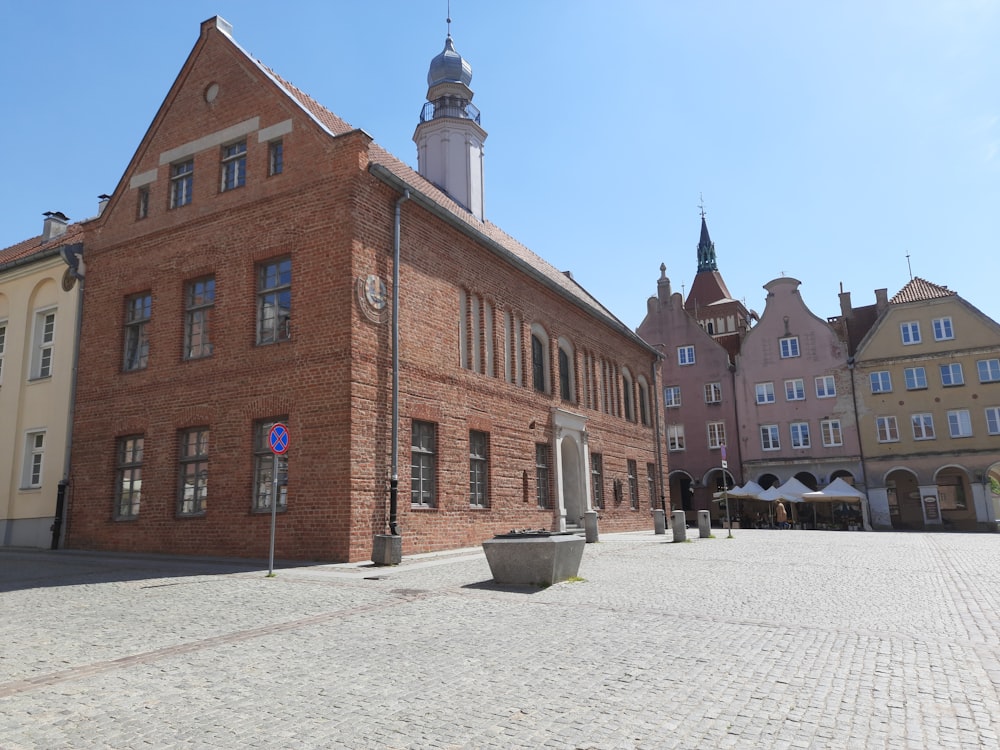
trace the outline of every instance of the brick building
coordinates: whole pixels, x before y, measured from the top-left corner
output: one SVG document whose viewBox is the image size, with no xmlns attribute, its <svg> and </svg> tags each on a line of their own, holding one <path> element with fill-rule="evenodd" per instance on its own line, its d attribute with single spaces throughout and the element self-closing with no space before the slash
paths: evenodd
<svg viewBox="0 0 1000 750">
<path fill-rule="evenodd" d="M 602 530 L 646 529 L 660 494 L 655 366 L 657 354 L 580 286 L 483 218 L 483 130 L 471 101 L 471 70 L 450 39 L 430 65 L 428 101 L 416 133 L 419 174 L 240 49 L 225 20 L 209 19 L 101 216 L 86 225 L 88 261 L 67 543 L 69 547 L 257 557 L 268 553 L 271 501 L 277 500 L 276 557 L 352 561 L 369 558 L 375 536 L 399 528 L 404 554 L 470 545 L 512 528 L 572 529 L 591 508 L 599 510 Z M 292 440 L 276 481 L 266 433 L 275 422 L 286 423 Z M 398 475 L 399 511 L 390 530 L 390 499 Z"/>
</svg>

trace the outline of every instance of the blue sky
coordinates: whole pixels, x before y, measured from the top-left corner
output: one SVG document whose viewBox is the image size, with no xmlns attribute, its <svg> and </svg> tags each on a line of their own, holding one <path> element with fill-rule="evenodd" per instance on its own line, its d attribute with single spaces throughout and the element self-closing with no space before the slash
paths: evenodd
<svg viewBox="0 0 1000 750">
<path fill-rule="evenodd" d="M 800 279 L 805 302 L 821 318 L 837 314 L 840 283 L 858 305 L 874 303 L 874 288 L 898 292 L 912 274 L 949 287 L 994 319 L 1000 320 L 1000 296 L 995 279 L 1000 238 L 1000 106 L 995 76 L 1000 66 L 1000 3 L 990 0 L 842 0 L 828 4 L 787 0 L 681 2 L 624 0 L 451 0 L 452 39 L 473 68 L 472 86 L 486 131 L 486 217 L 580 282 L 630 327 L 640 324 L 663 262 L 676 290 L 689 289 L 695 270 L 701 195 L 724 279 L 733 295 L 762 313 L 765 283 L 782 274 Z M 0 67 L 5 73 L 0 109 L 0 142 L 6 145 L 5 178 L 0 184 L 0 248 L 41 233 L 42 212 L 59 209 L 76 221 L 95 215 L 98 194 L 112 191 L 198 36 L 200 22 L 217 14 L 229 20 L 242 47 L 415 168 L 412 134 L 425 97 L 427 64 L 444 47 L 446 0 L 330 0 L 326 2 L 201 0 L 167 3 L 0 0 Z"/>
</svg>

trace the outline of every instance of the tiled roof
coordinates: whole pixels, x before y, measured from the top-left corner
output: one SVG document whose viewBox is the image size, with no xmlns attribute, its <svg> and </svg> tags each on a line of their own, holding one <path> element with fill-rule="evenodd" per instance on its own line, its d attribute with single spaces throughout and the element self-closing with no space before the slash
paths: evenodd
<svg viewBox="0 0 1000 750">
<path fill-rule="evenodd" d="M 16 263 L 26 261 L 30 256 L 52 250 L 67 244 L 82 241 L 83 230 L 81 224 L 71 224 L 63 235 L 44 242 L 41 235 L 32 238 L 0 250 L 0 269 Z"/>
<path fill-rule="evenodd" d="M 901 304 L 927 300 L 950 296 L 955 296 L 957 292 L 948 290 L 946 286 L 937 285 L 918 277 L 915 277 L 890 300 L 890 304 Z"/>
</svg>

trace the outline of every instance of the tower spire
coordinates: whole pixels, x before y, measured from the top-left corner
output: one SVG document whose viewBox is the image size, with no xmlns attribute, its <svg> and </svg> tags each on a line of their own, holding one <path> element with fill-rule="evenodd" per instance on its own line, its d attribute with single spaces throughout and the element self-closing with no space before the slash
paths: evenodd
<svg viewBox="0 0 1000 750">
<path fill-rule="evenodd" d="M 698 272 L 707 271 L 717 271 L 718 269 L 714 244 L 710 237 L 707 225 L 703 199 L 702 199 L 699 205 L 701 220 L 701 229 L 699 242 L 697 247 L 698 267 Z"/>
</svg>

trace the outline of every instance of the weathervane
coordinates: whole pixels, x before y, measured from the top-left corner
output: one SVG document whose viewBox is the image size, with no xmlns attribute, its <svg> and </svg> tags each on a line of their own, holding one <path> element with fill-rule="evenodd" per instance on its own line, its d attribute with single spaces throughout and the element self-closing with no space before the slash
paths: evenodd
<svg viewBox="0 0 1000 750">
<path fill-rule="evenodd" d="M 706 213 L 704 207 L 703 195 L 700 191 L 699 196 L 700 201 L 699 206 L 701 218 L 703 219 L 706 217 Z"/>
</svg>

